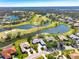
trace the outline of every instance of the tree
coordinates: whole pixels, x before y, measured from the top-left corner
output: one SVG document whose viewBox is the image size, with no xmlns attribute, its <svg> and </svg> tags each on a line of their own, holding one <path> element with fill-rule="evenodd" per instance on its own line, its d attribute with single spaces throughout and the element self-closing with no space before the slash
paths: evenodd
<svg viewBox="0 0 79 59">
<path fill-rule="evenodd" d="M 66 55 L 67 59 L 71 59 L 72 58 L 68 55 Z"/>
<path fill-rule="evenodd" d="M 47 57 L 47 59 L 56 59 L 52 54 L 48 54 Z"/>
<path fill-rule="evenodd" d="M 6 36 L 6 38 L 7 36 L 6 41 L 12 40 L 11 39 L 12 34 L 11 33 L 7 33 Z"/>
<path fill-rule="evenodd" d="M 21 36 L 21 32 L 17 32 L 17 38 L 20 38 Z"/>
<path fill-rule="evenodd" d="M 41 50 L 44 50 L 44 47 L 42 47 Z"/>
<path fill-rule="evenodd" d="M 6 40 L 6 38 L 5 40 L 2 36 L 0 39 L 0 42 L 5 42 Z"/>
<path fill-rule="evenodd" d="M 29 43 L 32 42 L 32 36 L 29 36 L 27 40 Z"/>
<path fill-rule="evenodd" d="M 53 41 L 52 44 L 53 47 L 57 47 L 57 42 L 55 41 Z"/>
<path fill-rule="evenodd" d="M 58 44 L 57 45 L 57 41 L 53 41 L 51 42 L 46 42 L 47 47 L 48 49 L 52 48 L 56 48 Z"/>
<path fill-rule="evenodd" d="M 38 59 L 44 59 L 44 57 L 42 56 L 40 57 L 36 58 Z"/>
</svg>

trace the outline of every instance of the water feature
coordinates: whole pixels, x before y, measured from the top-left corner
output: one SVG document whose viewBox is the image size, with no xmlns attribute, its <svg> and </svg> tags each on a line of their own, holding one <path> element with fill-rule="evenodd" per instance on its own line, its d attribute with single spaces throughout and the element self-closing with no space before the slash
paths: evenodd
<svg viewBox="0 0 79 59">
<path fill-rule="evenodd" d="M 62 24 L 58 26 L 57 27 L 44 30 L 41 31 L 41 33 L 50 33 L 59 34 L 69 31 L 70 28 L 67 26 Z M 25 25 L 14 27 L 17 29 L 25 29 L 25 30 L 37 27 L 38 26 L 34 26 L 32 25 L 27 24 Z M 8 30 L 11 30 L 13 28 L 7 28 L 3 29 L 0 29 L 0 32 Z"/>
<path fill-rule="evenodd" d="M 18 26 L 14 28 L 23 29 L 28 29 L 36 27 L 36 26 L 31 25 L 27 24 L 26 25 Z"/>
<path fill-rule="evenodd" d="M 20 19 L 19 18 L 19 16 L 11 15 L 13 16 L 8 16 L 8 17 L 4 19 L 9 21 L 10 19 L 12 21 Z"/>
<path fill-rule="evenodd" d="M 0 29 L 0 33 L 1 32 L 8 30 L 11 30 L 11 28 L 3 28 L 5 29 Z"/>
<path fill-rule="evenodd" d="M 69 31 L 70 28 L 67 26 L 62 24 L 58 26 L 57 27 L 48 29 L 46 30 L 41 31 L 41 33 L 48 33 L 59 34 Z"/>
<path fill-rule="evenodd" d="M 16 30 L 17 29 L 23 29 L 27 30 L 28 29 L 38 27 L 36 26 L 32 26 L 34 25 L 25 24 L 27 25 L 23 25 L 15 27 Z M 8 30 L 14 29 L 14 28 L 3 28 L 5 29 L 0 29 L 0 33 L 1 32 Z"/>
</svg>

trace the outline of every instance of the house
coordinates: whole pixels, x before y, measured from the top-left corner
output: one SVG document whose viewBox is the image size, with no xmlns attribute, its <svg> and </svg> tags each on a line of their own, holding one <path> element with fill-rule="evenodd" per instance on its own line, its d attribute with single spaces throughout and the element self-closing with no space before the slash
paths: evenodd
<svg viewBox="0 0 79 59">
<path fill-rule="evenodd" d="M 79 36 L 79 32 L 75 34 L 75 35 Z"/>
<path fill-rule="evenodd" d="M 72 17 L 68 17 L 68 21 L 73 21 Z"/>
<path fill-rule="evenodd" d="M 74 52 L 69 55 L 71 58 L 72 59 L 79 59 L 79 53 L 75 52 Z"/>
<path fill-rule="evenodd" d="M 68 40 L 68 38 L 63 35 L 58 35 L 58 38 L 63 41 L 64 40 Z"/>
<path fill-rule="evenodd" d="M 79 23 L 79 20 L 76 20 L 76 23 Z"/>
<path fill-rule="evenodd" d="M 75 23 L 71 21 L 67 22 L 71 25 L 73 25 Z"/>
<path fill-rule="evenodd" d="M 53 37 L 47 37 L 49 36 L 45 37 L 45 38 L 48 42 L 56 39 Z"/>
<path fill-rule="evenodd" d="M 43 46 L 45 45 L 45 41 L 44 43 L 43 39 L 35 39 L 31 42 L 34 44 L 39 43 Z"/>
<path fill-rule="evenodd" d="M 61 18 L 59 18 L 59 21 L 63 21 L 64 23 L 65 20 Z"/>
<path fill-rule="evenodd" d="M 1 54 L 4 59 L 10 59 L 12 54 L 15 54 L 16 52 L 16 48 L 14 47 L 10 47 L 12 48 L 4 49 L 2 50 Z"/>
<path fill-rule="evenodd" d="M 28 42 L 24 42 L 20 44 L 20 46 L 22 53 L 26 53 L 28 51 L 26 49 L 30 48 L 30 46 Z"/>
<path fill-rule="evenodd" d="M 77 27 L 79 26 L 79 23 L 74 23 L 74 26 Z"/>
<path fill-rule="evenodd" d="M 68 36 L 72 39 L 74 39 L 78 40 L 79 38 L 78 36 L 71 34 L 73 35 Z"/>
<path fill-rule="evenodd" d="M 35 39 L 31 42 L 34 44 L 41 42 L 40 41 L 40 39 Z"/>
<path fill-rule="evenodd" d="M 44 41 L 42 40 L 41 39 L 39 43 L 43 46 L 45 46 L 46 45 Z"/>
</svg>

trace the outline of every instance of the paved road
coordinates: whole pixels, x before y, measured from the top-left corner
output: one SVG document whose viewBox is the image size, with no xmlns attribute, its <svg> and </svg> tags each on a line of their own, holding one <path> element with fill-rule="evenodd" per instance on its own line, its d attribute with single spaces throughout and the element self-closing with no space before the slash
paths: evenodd
<svg viewBox="0 0 79 59">
<path fill-rule="evenodd" d="M 46 54 L 44 55 L 49 54 L 48 52 L 44 51 L 42 52 L 36 53 L 31 55 L 26 58 L 23 59 L 35 59 L 39 57 L 43 54 Z"/>
<path fill-rule="evenodd" d="M 3 49 L 6 49 L 12 47 L 13 45 L 14 44 L 10 44 L 4 47 L 0 47 Z"/>
</svg>

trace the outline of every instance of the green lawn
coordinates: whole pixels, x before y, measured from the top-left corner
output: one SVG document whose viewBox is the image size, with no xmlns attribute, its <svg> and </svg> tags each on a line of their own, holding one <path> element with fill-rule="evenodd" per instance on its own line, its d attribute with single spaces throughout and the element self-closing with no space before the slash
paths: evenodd
<svg viewBox="0 0 79 59">
<path fill-rule="evenodd" d="M 28 54 L 22 54 L 19 44 L 20 46 L 20 43 L 25 42 L 27 42 L 27 38 L 23 39 L 21 39 L 16 41 L 15 44 L 16 50 L 17 48 L 18 55 L 18 59 L 22 59 L 28 56 Z"/>
<path fill-rule="evenodd" d="M 2 26 L 4 25 L 0 25 L 0 28 L 13 28 L 18 26 L 27 25 L 25 24 L 30 24 L 30 22 L 28 20 L 27 22 L 23 22 L 18 24 L 12 25 L 13 24 L 6 25 Z"/>
<path fill-rule="evenodd" d="M 68 55 L 72 52 L 74 52 L 74 50 L 72 49 L 70 50 L 66 50 L 62 51 L 62 55 Z"/>
<path fill-rule="evenodd" d="M 36 59 L 45 59 L 43 58 L 45 57 L 41 56 Z"/>
</svg>

